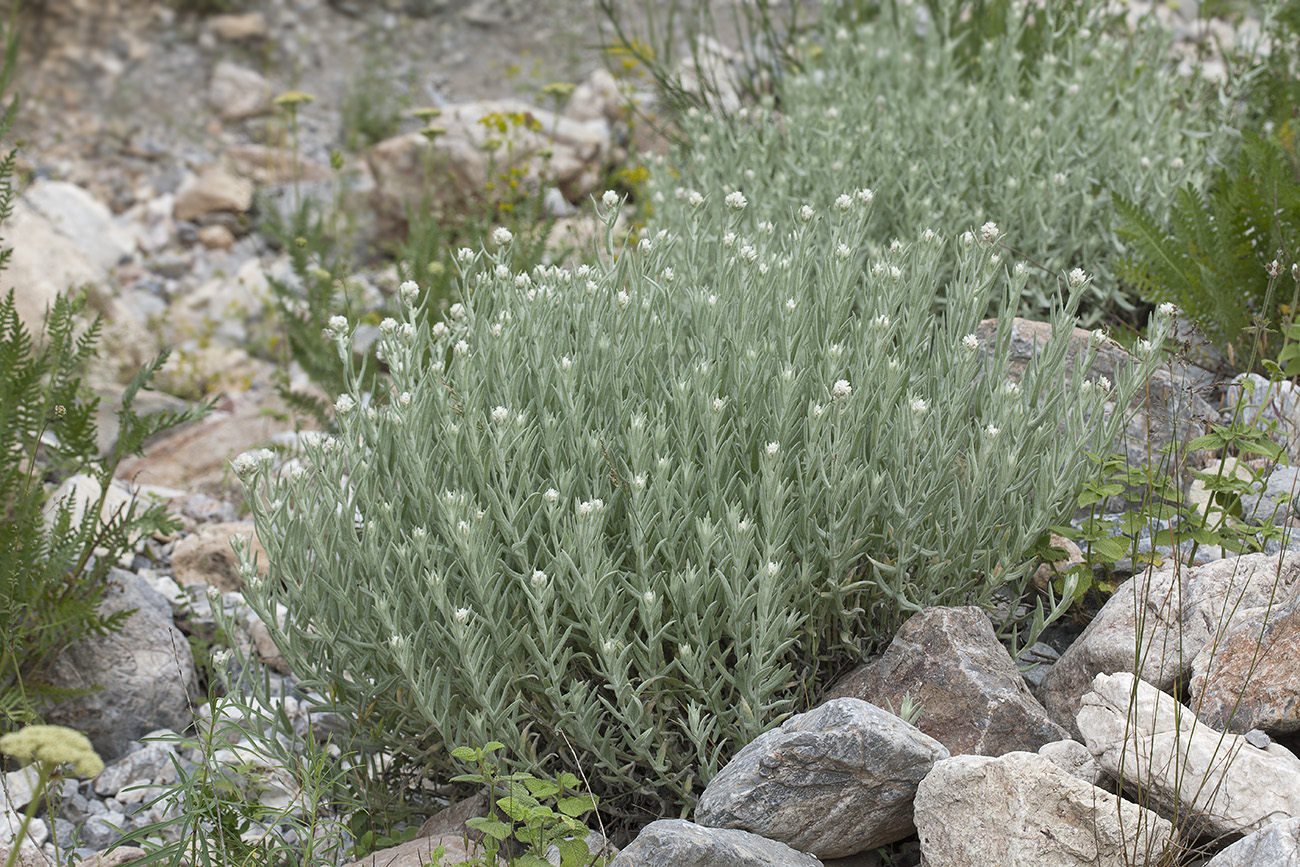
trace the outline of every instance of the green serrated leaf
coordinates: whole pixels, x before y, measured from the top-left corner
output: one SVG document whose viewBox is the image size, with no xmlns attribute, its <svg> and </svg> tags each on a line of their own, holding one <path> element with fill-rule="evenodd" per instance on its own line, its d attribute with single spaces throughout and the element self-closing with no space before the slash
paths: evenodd
<svg viewBox="0 0 1300 867">
<path fill-rule="evenodd" d="M 512 828 L 509 824 L 490 817 L 478 817 L 466 820 L 466 826 L 482 833 L 498 841 L 504 841 L 511 836 Z"/>
</svg>

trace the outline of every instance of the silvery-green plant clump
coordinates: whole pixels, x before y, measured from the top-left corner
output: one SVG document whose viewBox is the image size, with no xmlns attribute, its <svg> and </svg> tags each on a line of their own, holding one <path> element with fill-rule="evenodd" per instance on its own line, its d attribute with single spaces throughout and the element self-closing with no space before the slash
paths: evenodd
<svg viewBox="0 0 1300 867">
<path fill-rule="evenodd" d="M 1019 48 L 1025 22 L 1010 15 L 1007 34 L 978 46 L 944 32 L 922 4 L 899 4 L 894 12 L 852 29 L 828 23 L 802 45 L 806 71 L 779 79 L 774 96 L 729 118 L 715 111 L 690 111 L 681 124 L 690 152 L 672 183 L 703 190 L 734 184 L 757 203 L 753 220 L 775 219 L 820 191 L 842 187 L 845 178 L 870 177 L 880 196 L 871 233 L 876 239 L 913 238 L 926 227 L 953 234 L 990 220 L 1015 229 L 1014 248 L 1049 276 L 1082 266 L 1095 275 L 1079 306 L 1083 324 L 1092 328 L 1108 312 L 1132 311 L 1134 305 L 1111 276 L 1111 264 L 1122 251 L 1110 195 L 1117 193 L 1164 215 L 1177 187 L 1201 180 L 1208 164 L 1229 148 L 1226 128 L 1217 123 L 1221 105 L 1196 83 L 1180 78 L 1169 61 L 1169 32 L 1153 23 L 1121 38 L 1097 6 L 1087 27 L 1076 27 L 1072 14 L 1053 21 L 1052 3 L 1033 14 L 1046 17 L 1034 34 L 1043 41 L 1037 63 L 1031 64 Z M 1031 283 L 1021 300 L 1022 313 L 1040 319 L 1052 308 L 1054 280 Z"/>
<path fill-rule="evenodd" d="M 448 745 L 506 740 L 526 762 L 584 768 L 608 810 L 668 815 L 687 809 L 704 784 L 744 743 L 807 705 L 825 681 L 888 639 L 904 618 L 928 605 L 976 604 L 1001 613 L 1002 630 L 1037 629 L 1069 602 L 1017 614 L 1032 564 L 1027 551 L 1048 526 L 1070 514 L 1091 451 L 1114 439 L 1124 420 L 1106 404 L 1124 406 L 1157 364 L 1164 319 L 1152 321 L 1152 341 L 1118 383 L 1084 378 L 1096 346 L 1066 361 L 1074 307 L 1088 281 L 1080 270 L 1064 281 L 1075 288 L 1053 318 L 1057 334 L 1017 384 L 1008 378 L 1009 317 L 987 346 L 973 335 L 988 306 L 1015 310 L 1029 276 L 1004 262 L 994 224 L 949 240 L 928 231 L 863 259 L 873 194 L 865 188 L 803 205 L 762 230 L 737 232 L 753 202 L 733 189 L 683 195 L 690 218 L 616 249 L 614 193 L 602 202 L 608 235 L 601 267 L 512 269 L 509 231 L 497 230 L 492 253 L 461 250 L 462 298 L 445 323 L 429 323 L 417 285 L 404 283 L 405 315 L 380 323 L 380 350 L 392 376 L 384 393 L 346 392 L 334 401 L 340 433 L 308 437 L 303 460 L 278 474 L 269 451 L 236 459 L 271 567 L 264 581 L 246 564 L 248 599 L 305 685 L 386 722 L 395 752 L 419 757 L 445 776 Z M 326 335 L 351 365 L 352 324 L 337 316 Z M 941 273 L 953 273 L 944 317 L 931 313 Z"/>
</svg>

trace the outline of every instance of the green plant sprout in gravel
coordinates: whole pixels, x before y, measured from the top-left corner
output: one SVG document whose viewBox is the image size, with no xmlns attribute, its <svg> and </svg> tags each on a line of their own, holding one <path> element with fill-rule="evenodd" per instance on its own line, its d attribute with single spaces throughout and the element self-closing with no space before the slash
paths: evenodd
<svg viewBox="0 0 1300 867">
<path fill-rule="evenodd" d="M 391 379 L 383 391 L 363 392 L 364 371 L 352 369 L 352 325 L 340 315 L 327 324 L 352 384 L 334 400 L 339 436 L 308 435 L 303 466 L 285 479 L 271 475 L 271 453 L 245 454 L 234 462 L 268 553 L 270 577 L 250 584 L 246 597 L 303 683 L 356 712 L 372 707 L 388 732 L 425 731 L 430 744 L 485 743 L 517 731 L 512 748 L 526 771 L 563 761 L 558 732 L 563 728 L 606 811 L 627 817 L 687 811 L 704 784 L 737 749 L 808 702 L 825 679 L 860 661 L 912 613 L 934 605 L 977 604 L 993 612 L 1004 634 L 1023 644 L 1068 607 L 1070 595 L 1023 608 L 1034 540 L 1072 508 L 1092 451 L 1115 439 L 1131 397 L 1160 362 L 1161 316 L 1117 383 L 1084 379 L 1100 341 L 1067 362 L 1074 312 L 1088 279 L 1081 270 L 1068 276 L 1069 298 L 1054 314 L 1054 337 L 1017 383 L 1008 379 L 1010 318 L 986 345 L 973 335 L 986 309 L 1015 310 L 1029 275 L 1001 262 L 999 228 L 990 223 L 950 244 L 932 231 L 867 255 L 872 192 L 862 189 L 803 204 L 769 229 L 748 223 L 745 196 L 725 191 L 684 197 L 694 211 L 626 248 L 612 247 L 618 196 L 602 200 L 607 246 L 601 267 L 515 269 L 509 230 L 494 231 L 494 252 L 459 251 L 463 299 L 444 322 L 430 323 L 413 282 L 399 291 L 408 308 L 380 325 L 379 352 Z M 954 273 L 945 316 L 932 316 L 940 271 Z M 434 750 L 417 750 L 435 776 L 450 769 Z M 393 737 L 392 753 L 410 756 L 414 741 Z"/>
<path fill-rule="evenodd" d="M 597 809 L 596 796 L 579 794 L 579 779 L 571 773 L 563 773 L 554 781 L 539 779 L 528 773 L 502 774 L 500 765 L 490 756 L 506 746 L 494 740 L 481 748 L 459 747 L 451 751 L 452 758 L 473 765 L 477 771 L 451 777 L 453 782 L 473 782 L 484 786 L 492 797 L 488 816 L 466 820 L 466 826 L 482 834 L 482 854 L 470 864 L 497 865 L 499 852 L 504 858 L 503 845 L 512 840 L 528 848 L 526 852 L 506 859 L 510 867 L 551 867 L 546 855 L 553 846 L 560 855 L 560 867 L 601 866 L 608 862 L 608 858 L 591 853 L 587 841 L 591 831 L 580 819 Z M 435 850 L 434 864 L 440 864 L 444 849 Z M 504 820 L 497 815 L 498 809 L 505 816 Z"/>
<path fill-rule="evenodd" d="M 65 768 L 78 777 L 93 778 L 103 771 L 104 764 L 85 735 L 72 729 L 60 726 L 32 725 L 0 737 L 0 752 L 17 760 L 23 765 L 34 765 L 38 777 L 32 788 L 32 795 L 20 825 L 10 844 L 12 848 L 4 867 L 13 867 L 21 852 L 21 846 L 38 806 L 42 801 L 52 782 L 65 774 Z"/>
</svg>

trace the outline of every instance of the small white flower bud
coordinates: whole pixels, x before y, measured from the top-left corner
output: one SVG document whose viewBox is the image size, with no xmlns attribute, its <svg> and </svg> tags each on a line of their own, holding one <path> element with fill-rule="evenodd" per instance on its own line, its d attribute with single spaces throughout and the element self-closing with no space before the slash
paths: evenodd
<svg viewBox="0 0 1300 867">
<path fill-rule="evenodd" d="M 734 191 L 727 194 L 724 200 L 724 203 L 728 209 L 735 211 L 740 211 L 744 209 L 748 203 L 747 199 L 741 191 Z"/>
<path fill-rule="evenodd" d="M 506 227 L 496 227 L 492 233 L 492 240 L 495 245 L 502 246 L 510 244 L 513 239 L 512 233 Z"/>
</svg>

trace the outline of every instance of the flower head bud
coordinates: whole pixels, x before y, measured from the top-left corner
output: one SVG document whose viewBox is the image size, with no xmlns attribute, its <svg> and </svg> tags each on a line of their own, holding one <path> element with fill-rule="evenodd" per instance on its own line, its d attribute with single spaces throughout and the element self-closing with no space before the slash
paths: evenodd
<svg viewBox="0 0 1300 867">
<path fill-rule="evenodd" d="M 104 770 L 104 764 L 85 735 L 73 729 L 61 726 L 41 725 L 30 725 L 0 738 L 0 751 L 16 759 L 23 764 L 42 763 L 53 768 L 68 765 L 78 777 L 94 777 Z"/>
<path fill-rule="evenodd" d="M 729 210 L 736 211 L 741 211 L 747 206 L 748 202 L 744 194 L 740 191 L 734 191 L 727 194 L 723 202 Z"/>
<path fill-rule="evenodd" d="M 513 234 L 506 227 L 496 227 L 492 233 L 492 240 L 495 245 L 502 246 L 510 244 L 513 239 Z"/>
</svg>

